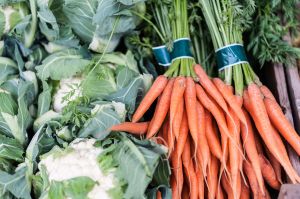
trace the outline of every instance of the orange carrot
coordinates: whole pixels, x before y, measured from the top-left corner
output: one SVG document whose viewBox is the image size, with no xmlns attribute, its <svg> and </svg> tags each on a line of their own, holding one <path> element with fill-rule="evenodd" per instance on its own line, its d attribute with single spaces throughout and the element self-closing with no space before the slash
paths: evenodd
<svg viewBox="0 0 300 199">
<path fill-rule="evenodd" d="M 281 166 L 277 159 L 274 156 L 268 149 L 267 147 L 264 147 L 267 154 L 275 171 L 276 175 L 277 178 L 279 182 L 282 182 L 281 177 Z M 255 139 L 256 147 L 259 154 L 263 154 L 264 152 L 263 147 L 261 143 L 261 141 L 256 132 L 254 135 Z M 279 137 L 278 133 L 275 133 L 275 139 L 280 143 L 282 150 L 286 151 L 285 150 L 283 144 L 280 137 Z M 246 99 L 245 104 L 245 105 L 249 106 Z M 246 93 L 245 91 L 246 96 L 248 95 L 247 91 Z"/>
<path fill-rule="evenodd" d="M 271 199 L 270 195 L 266 187 L 264 185 L 264 190 L 265 194 L 262 194 L 260 191 L 258 197 L 260 199 Z"/>
<path fill-rule="evenodd" d="M 216 87 L 211 80 L 207 75 L 203 68 L 198 64 L 194 66 L 194 68 L 195 72 L 199 79 L 199 81 L 202 86 L 206 91 L 217 103 L 226 113 L 228 112 L 228 108 L 226 103 L 224 99 Z"/>
<path fill-rule="evenodd" d="M 162 199 L 161 193 L 162 192 L 158 191 L 157 190 L 156 199 Z"/>
<path fill-rule="evenodd" d="M 241 186 L 242 184 L 242 188 L 241 195 L 240 199 L 250 199 L 250 192 L 249 188 L 245 183 L 243 180 Z"/>
<path fill-rule="evenodd" d="M 253 83 L 248 86 L 248 91 L 250 102 L 251 108 L 250 106 L 250 111 L 248 110 L 253 118 L 257 128 L 264 142 L 267 146 L 270 151 L 276 158 L 281 164 L 290 178 L 293 183 L 299 182 L 300 178 L 293 168 L 286 153 L 287 152 L 282 151 L 281 144 L 281 143 L 276 140 L 275 135 L 276 133 L 271 125 L 262 97 L 261 93 L 257 85 Z M 244 92 L 244 102 L 247 97 Z"/>
<path fill-rule="evenodd" d="M 183 189 L 183 190 L 181 198 L 184 199 L 190 199 L 190 195 L 189 192 L 188 187 L 186 184 Z M 173 197 L 171 198 L 173 199 Z"/>
<path fill-rule="evenodd" d="M 201 170 L 199 168 L 196 173 L 198 188 L 199 195 L 199 199 L 204 199 L 204 178 Z"/>
<path fill-rule="evenodd" d="M 148 136 L 149 128 L 150 130 L 153 123 L 154 119 L 153 121 L 153 118 L 152 118 L 148 127 L 146 138 Z M 155 109 L 155 111 L 153 115 L 157 115 L 156 114 L 158 111 L 158 106 L 156 106 Z M 157 99 L 157 102 L 155 103 L 159 104 L 161 97 L 160 95 Z"/>
<path fill-rule="evenodd" d="M 182 157 L 182 162 L 184 166 L 185 167 L 189 168 L 189 165 L 192 164 L 191 151 L 191 145 L 190 138 L 189 136 L 186 140 L 185 146 L 181 157 Z"/>
<path fill-rule="evenodd" d="M 191 155 L 191 145 L 189 137 L 186 142 L 182 156 L 182 158 L 184 169 L 185 172 L 189 181 L 190 189 L 190 199 L 197 199 L 198 197 L 198 191 L 197 180 L 195 170 L 192 162 Z"/>
<path fill-rule="evenodd" d="M 242 179 L 241 172 L 244 172 L 242 170 L 242 165 L 241 167 L 241 169 L 239 173 L 238 172 L 237 181 L 237 186 L 238 184 L 237 189 L 237 195 L 236 193 L 237 198 L 240 198 L 241 197 L 242 187 Z M 239 165 L 241 165 L 243 164 L 239 163 Z M 240 157 L 242 157 L 241 154 Z"/>
<path fill-rule="evenodd" d="M 195 150 L 197 150 L 198 142 L 198 122 L 199 122 L 198 118 L 197 107 L 197 103 L 196 92 L 195 83 L 192 77 L 187 77 L 186 80 L 186 87 L 184 95 L 186 112 L 187 114 L 188 121 L 190 133 L 195 145 Z"/>
<path fill-rule="evenodd" d="M 233 136 L 235 140 L 234 141 L 230 140 L 229 141 L 229 146 L 228 144 L 229 150 L 229 161 L 230 167 L 231 181 L 231 185 L 233 190 L 234 198 L 239 198 L 240 191 L 239 193 L 238 188 L 241 187 L 239 180 L 240 162 L 241 160 L 239 151 L 238 146 L 233 143 L 239 143 L 240 137 L 239 139 L 240 129 L 240 124 L 238 117 L 234 114 L 232 109 L 229 109 L 229 112 L 231 112 L 233 118 L 233 122 L 228 115 L 226 116 L 228 125 L 229 131 L 233 133 L 236 132 Z"/>
<path fill-rule="evenodd" d="M 110 128 L 111 131 L 121 131 L 126 132 L 137 135 L 141 135 L 146 133 L 148 128 L 149 122 L 134 123 L 130 122 L 126 122 L 122 123 L 115 125 Z"/>
<path fill-rule="evenodd" d="M 280 136 L 277 130 L 271 125 L 274 133 L 274 138 L 276 141 L 278 145 L 278 148 L 281 150 L 284 155 L 284 156 L 288 157 L 287 151 L 283 142 L 283 141 Z M 275 165 L 277 170 L 275 170 L 276 176 L 277 180 L 278 179 L 277 177 L 278 175 L 280 180 L 281 178 L 281 166 L 280 164 L 277 159 L 273 156 L 275 160 L 272 161 L 276 163 L 273 166 L 274 170 L 276 168 L 274 167 Z M 267 153 L 270 152 L 267 147 L 266 150 Z M 269 154 L 272 155 L 272 153 Z M 279 163 L 279 165 L 277 164 Z M 289 159 L 288 160 L 289 162 Z"/>
<path fill-rule="evenodd" d="M 235 96 L 237 104 L 241 107 L 242 107 L 243 103 L 243 97 L 241 96 L 236 96 L 238 95 Z"/>
<path fill-rule="evenodd" d="M 220 183 L 218 183 L 216 197 L 216 199 L 225 199 L 225 194 Z"/>
<path fill-rule="evenodd" d="M 221 179 L 221 182 L 224 189 L 227 194 L 227 198 L 230 199 L 234 199 L 234 194 L 229 182 L 229 181 L 223 172 Z"/>
<path fill-rule="evenodd" d="M 202 154 L 202 159 L 203 163 L 202 168 L 203 168 L 203 172 L 206 173 L 206 169 L 210 160 L 210 152 L 205 133 L 206 126 L 205 115 L 205 111 L 203 107 L 198 100 L 197 102 L 196 100 L 196 106 L 198 122 L 198 141 L 199 149 L 197 150 L 200 150 Z"/>
<path fill-rule="evenodd" d="M 182 98 L 181 101 L 179 105 L 178 106 L 177 111 L 174 118 L 173 124 L 173 128 L 174 134 L 177 140 L 179 138 L 180 130 L 180 128 L 182 120 L 184 108 L 184 101 Z"/>
<path fill-rule="evenodd" d="M 173 87 L 172 94 L 171 93 L 170 111 L 170 132 L 172 137 L 176 135 L 173 134 L 173 124 L 175 115 L 177 111 L 178 106 L 179 106 L 181 101 L 183 98 L 186 87 L 186 78 L 182 77 L 177 77 L 175 80 Z"/>
<path fill-rule="evenodd" d="M 265 185 L 264 189 L 264 193 L 266 194 L 264 194 L 260 192 L 259 191 L 259 195 L 258 198 L 261 199 L 272 199 L 268 190 Z"/>
<path fill-rule="evenodd" d="M 232 85 L 226 84 L 225 85 L 227 86 L 228 92 L 229 90 L 232 95 L 234 93 L 234 89 Z M 226 100 L 225 99 L 225 101 L 226 101 Z"/>
<path fill-rule="evenodd" d="M 229 146 L 228 144 L 229 150 L 229 157 L 230 167 L 231 181 L 231 185 L 233 190 L 234 196 L 234 198 L 238 198 L 238 189 L 239 185 L 238 183 L 239 171 L 240 167 L 239 169 L 240 164 L 239 159 L 239 153 L 237 149 L 234 145 L 230 139 L 229 141 Z"/>
<path fill-rule="evenodd" d="M 174 121 L 174 117 L 177 111 L 177 109 L 180 103 L 182 98 L 183 98 L 186 87 L 186 78 L 182 77 L 177 77 L 175 80 L 173 87 L 173 89 L 171 95 L 170 112 L 170 122 L 172 122 Z"/>
<path fill-rule="evenodd" d="M 252 168 L 250 163 L 246 161 L 245 160 L 243 166 L 244 172 L 246 175 L 248 179 L 250 187 L 252 191 L 252 195 L 254 199 L 258 198 L 259 196 L 259 186 L 254 172 L 253 168 Z"/>
<path fill-rule="evenodd" d="M 155 143 L 156 142 L 157 144 L 164 145 L 165 145 L 163 138 L 163 134 L 162 130 L 160 130 L 157 135 L 157 139 L 153 139 Z"/>
<path fill-rule="evenodd" d="M 199 79 L 199 81 L 202 86 L 206 91 L 213 99 L 213 100 L 217 102 L 218 106 L 220 106 L 229 117 L 232 121 L 233 119 L 228 109 L 226 102 L 223 97 L 222 95 L 211 80 L 207 75 L 203 69 L 200 65 L 195 65 L 194 68 L 195 72 L 197 75 Z M 222 143 L 223 157 L 225 153 L 226 154 L 227 153 L 223 150 L 227 148 L 227 138 L 223 135 L 221 139 L 222 139 Z M 234 142 L 232 139 L 231 135 L 228 135 L 224 129 L 220 128 L 221 134 L 227 134 L 228 138 L 232 140 Z M 228 92 L 231 93 L 233 92 L 229 90 Z M 206 107 L 210 112 L 212 111 L 210 110 Z M 219 122 L 217 120 L 217 122 L 219 126 Z M 216 116 L 213 113 L 214 117 Z M 198 92 L 197 95 L 198 97 Z"/>
<path fill-rule="evenodd" d="M 261 167 L 264 172 L 263 171 L 263 176 L 267 183 L 274 189 L 279 190 L 281 185 L 280 186 L 280 182 L 277 180 L 275 172 L 272 166 L 268 160 L 261 154 L 260 153 L 259 158 Z"/>
<path fill-rule="evenodd" d="M 227 136 L 223 134 L 221 130 L 220 133 L 221 131 L 221 136 L 222 152 L 222 159 L 221 163 L 222 163 L 220 170 L 220 174 L 222 174 L 224 171 L 225 169 L 226 174 L 229 174 L 229 171 L 227 169 L 227 165 L 229 154 L 229 149 L 228 144 L 229 146 L 229 140 Z"/>
<path fill-rule="evenodd" d="M 204 171 L 203 164 L 203 159 L 202 154 L 200 149 L 199 147 L 197 151 L 195 151 L 195 145 L 192 145 L 192 146 L 191 150 L 196 152 L 196 158 L 194 158 L 195 162 L 194 160 L 195 164 L 195 168 L 201 170 L 202 172 L 204 177 L 206 177 L 206 172 L 203 172 Z"/>
<path fill-rule="evenodd" d="M 171 133 L 171 129 L 170 125 L 168 129 L 167 133 L 168 131 L 167 135 L 168 137 L 168 141 L 169 155 L 170 155 L 172 154 L 175 146 L 175 136 Z"/>
<path fill-rule="evenodd" d="M 282 184 L 282 176 L 281 171 L 282 173 L 281 169 L 281 166 L 279 162 L 277 160 L 270 152 L 267 148 L 266 151 L 266 153 L 271 164 L 275 172 L 277 180 Z"/>
<path fill-rule="evenodd" d="M 262 85 L 260 88 L 261 93 L 267 98 L 271 99 L 272 100 L 276 101 L 276 100 L 273 94 L 272 93 L 266 86 Z"/>
<path fill-rule="evenodd" d="M 244 144 L 243 144 L 246 151 L 246 153 L 251 163 L 253 169 L 255 173 L 259 186 L 259 187 L 263 194 L 264 192 L 264 185 L 262 173 L 261 169 L 260 164 L 258 153 L 256 146 L 255 140 L 252 123 L 251 124 L 251 120 L 247 112 L 244 109 L 244 115 L 246 119 L 248 129 L 246 129 L 245 125 L 242 125 L 241 133 L 242 139 Z"/>
<path fill-rule="evenodd" d="M 178 195 L 177 183 L 175 179 L 176 178 L 171 178 L 171 183 L 172 195 L 172 199 L 180 199 L 181 197 L 182 196 Z"/>
<path fill-rule="evenodd" d="M 218 182 L 218 176 L 219 166 L 217 158 L 213 156 L 211 156 L 210 162 L 210 166 L 208 167 L 208 171 L 207 180 L 208 186 L 207 184 L 209 191 L 209 197 L 207 197 L 213 199 L 215 198 L 217 194 Z"/>
<path fill-rule="evenodd" d="M 282 139 L 278 132 L 271 123 L 272 131 L 273 129 L 274 140 L 275 138 L 277 145 L 278 143 L 278 148 L 281 150 L 284 155 L 284 156 L 288 157 L 288 154 Z"/>
<path fill-rule="evenodd" d="M 188 123 L 187 119 L 186 112 L 184 111 L 182 120 L 180 128 L 180 133 L 179 135 L 180 139 L 178 139 L 177 144 L 178 151 L 178 155 L 181 156 L 183 152 L 185 144 L 186 144 L 186 139 L 187 141 L 189 131 L 188 127 Z"/>
<path fill-rule="evenodd" d="M 224 114 L 223 113 L 213 101 L 209 99 L 209 98 L 203 89 L 200 85 L 196 85 L 196 91 L 198 99 L 205 108 L 212 113 L 212 114 L 216 120 L 218 125 L 222 135 L 222 132 L 232 140 L 234 141 L 234 140 L 229 130 L 228 129 Z"/>
<path fill-rule="evenodd" d="M 178 193 L 176 194 L 180 196 L 181 194 L 184 182 L 183 170 L 182 161 L 181 157 L 178 154 L 178 148 L 175 147 L 175 149 L 171 156 L 171 161 L 173 169 L 173 173 L 176 181 L 176 190 Z"/>
<path fill-rule="evenodd" d="M 156 107 L 154 115 L 151 121 L 151 125 L 149 127 L 147 134 L 147 138 L 149 138 L 155 135 L 156 133 L 161 127 L 166 117 L 170 107 L 171 96 L 172 90 L 174 83 L 175 80 L 173 78 L 169 80 L 161 96 L 160 95 L 160 99 L 157 104 Z"/>
<path fill-rule="evenodd" d="M 190 164 L 189 168 L 185 168 L 185 172 L 188 172 L 189 173 L 189 177 L 191 181 L 190 195 L 190 199 L 198 199 L 198 182 L 194 168 L 193 164 Z"/>
<path fill-rule="evenodd" d="M 258 198 L 261 199 L 271 199 L 271 197 L 266 187 L 264 187 L 264 190 L 265 194 L 263 195 L 260 191 Z"/>
<path fill-rule="evenodd" d="M 245 150 L 243 154 L 240 153 L 239 156 L 239 161 L 238 159 L 239 163 L 239 168 L 241 175 L 243 175 L 244 177 L 243 170 L 243 162 L 246 158 L 246 157 Z M 242 151 L 243 149 L 241 142 L 241 139 L 239 137 L 238 141 L 239 143 L 239 147 Z"/>
<path fill-rule="evenodd" d="M 262 144 L 262 142 L 260 138 L 256 129 L 252 129 L 255 131 L 253 131 L 254 133 L 255 142 L 258 154 L 264 154 L 264 148 L 266 149 L 267 147 L 263 147 Z"/>
<path fill-rule="evenodd" d="M 169 124 L 169 120 L 168 119 L 164 122 L 163 126 L 162 131 L 163 138 L 165 142 L 167 147 L 168 147 L 168 142 L 169 144 L 168 138 L 168 134 Z"/>
<path fill-rule="evenodd" d="M 221 161 L 222 161 L 222 152 L 221 145 L 219 141 L 219 139 L 217 135 L 217 130 L 213 127 L 213 123 L 211 114 L 207 111 L 205 111 L 205 123 L 206 131 L 205 133 L 209 147 L 210 150 L 212 154 L 216 157 Z"/>
<path fill-rule="evenodd" d="M 276 127 L 280 133 L 287 141 L 293 148 L 297 153 L 299 156 L 300 154 L 300 137 L 285 116 L 277 102 L 271 99 L 266 98 L 265 97 L 264 102 L 267 112 L 272 124 Z"/>
<path fill-rule="evenodd" d="M 237 98 L 233 93 L 229 87 L 219 78 L 213 78 L 213 82 L 214 84 L 222 95 L 225 100 L 233 111 L 234 113 L 239 119 L 243 124 L 246 124 L 246 119 L 244 116 L 243 112 L 239 103 L 237 100 Z"/>
<path fill-rule="evenodd" d="M 162 93 L 164 89 L 167 84 L 168 80 L 166 76 L 162 75 L 158 76 L 151 87 L 147 93 L 144 97 L 136 111 L 133 116 L 132 121 L 132 122 L 136 122 L 140 120 L 144 114 L 149 108 L 158 96 Z"/>
</svg>

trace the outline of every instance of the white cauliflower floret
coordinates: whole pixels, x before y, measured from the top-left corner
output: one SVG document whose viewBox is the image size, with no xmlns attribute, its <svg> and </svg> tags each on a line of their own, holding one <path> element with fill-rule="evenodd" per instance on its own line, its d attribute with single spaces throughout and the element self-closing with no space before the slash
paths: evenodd
<svg viewBox="0 0 300 199">
<path fill-rule="evenodd" d="M 69 180 L 73 178 L 80 177 L 88 177 L 96 182 L 93 188 L 88 194 L 88 199 L 111 199 L 108 193 L 108 191 L 115 187 L 116 181 L 114 174 L 114 169 L 104 174 L 99 166 L 97 158 L 103 151 L 103 149 L 99 147 L 94 147 L 95 139 L 77 139 L 72 142 L 67 150 L 71 150 L 65 153 L 61 154 L 51 153 L 43 158 L 39 164 L 39 167 L 44 166 L 45 169 L 48 176 L 49 181 L 60 181 Z"/>
<path fill-rule="evenodd" d="M 73 78 L 64 79 L 60 80 L 59 88 L 53 97 L 53 107 L 56 112 L 61 112 L 66 105 L 69 103 L 67 102 L 70 101 L 74 100 L 78 97 L 82 96 L 82 92 L 81 91 L 80 86 L 82 79 L 83 78 L 77 77 L 71 77 Z M 68 94 L 73 91 L 73 92 L 68 100 L 69 101 L 64 100 L 64 97 L 68 95 Z"/>
</svg>

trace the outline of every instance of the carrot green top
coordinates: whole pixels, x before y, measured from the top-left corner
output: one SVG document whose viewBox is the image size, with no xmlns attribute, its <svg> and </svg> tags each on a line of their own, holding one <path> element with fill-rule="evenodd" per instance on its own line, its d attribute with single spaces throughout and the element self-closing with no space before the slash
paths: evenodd
<svg viewBox="0 0 300 199">
<path fill-rule="evenodd" d="M 243 47 L 242 32 L 251 24 L 249 24 L 251 16 L 255 10 L 255 5 L 253 0 L 248 0 L 243 3 L 236 0 L 224 0 L 220 1 L 216 0 L 199 0 L 207 24 L 210 32 L 217 57 L 217 62 L 219 66 L 219 75 L 225 82 L 225 83 L 230 85 L 234 83 L 236 95 L 242 95 L 244 86 L 254 81 L 259 82 L 258 78 L 253 71 L 247 60 L 245 51 Z"/>
<path fill-rule="evenodd" d="M 187 0 L 174 0 L 173 3 L 174 16 L 171 22 L 173 41 L 174 41 L 173 46 L 172 57 L 173 57 L 171 66 L 165 74 L 167 76 L 189 76 L 196 77 L 193 67 L 194 63 L 194 59 L 190 51 L 190 39 L 188 19 L 187 8 Z"/>
</svg>

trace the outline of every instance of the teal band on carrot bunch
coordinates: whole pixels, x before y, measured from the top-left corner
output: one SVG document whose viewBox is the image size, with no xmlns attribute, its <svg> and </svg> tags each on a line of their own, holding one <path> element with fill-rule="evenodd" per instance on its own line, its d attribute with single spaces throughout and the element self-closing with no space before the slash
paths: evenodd
<svg viewBox="0 0 300 199">
<path fill-rule="evenodd" d="M 153 47 L 152 50 L 154 55 L 156 60 L 157 60 L 158 64 L 162 66 L 167 67 L 171 65 L 171 57 L 170 53 L 165 45 L 161 45 L 163 46 Z"/>
<path fill-rule="evenodd" d="M 219 71 L 232 66 L 245 63 L 249 63 L 248 62 L 243 44 L 231 44 L 226 46 L 225 46 L 216 50 L 217 62 L 218 67 Z"/>
<path fill-rule="evenodd" d="M 177 59 L 186 58 L 193 58 L 191 50 L 191 42 L 190 38 L 182 38 L 175 40 L 173 44 L 173 52 L 172 50 L 171 55 L 172 61 L 173 61 Z"/>
</svg>

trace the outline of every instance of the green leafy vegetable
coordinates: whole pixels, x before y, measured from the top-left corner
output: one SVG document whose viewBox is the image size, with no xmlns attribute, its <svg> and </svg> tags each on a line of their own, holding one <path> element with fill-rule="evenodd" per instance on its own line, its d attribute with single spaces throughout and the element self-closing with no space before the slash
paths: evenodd
<svg viewBox="0 0 300 199">
<path fill-rule="evenodd" d="M 0 158 L 2 159 L 13 160 L 11 161 L 21 162 L 24 160 L 23 155 L 23 146 L 18 142 L 14 139 L 7 137 L 3 135 L 0 135 Z"/>
<path fill-rule="evenodd" d="M 160 159 L 165 152 L 165 149 L 146 140 L 142 141 L 138 140 L 134 138 L 128 138 L 123 134 L 121 134 L 116 136 L 112 136 L 112 142 L 104 141 L 101 145 L 105 148 L 107 148 L 107 153 L 103 152 L 103 156 L 100 156 L 100 161 L 108 155 L 109 155 L 113 158 L 112 165 L 120 165 L 116 175 L 120 178 L 124 179 L 128 183 L 124 198 L 145 198 L 144 194 L 146 189 L 148 185 L 152 180 L 152 176 L 153 176 Z M 133 173 L 129 173 L 126 171 L 134 169 Z M 168 167 L 164 168 L 168 170 Z"/>
<path fill-rule="evenodd" d="M 52 182 L 49 191 L 48 195 L 49 199 L 63 199 L 67 197 L 69 197 L 73 199 L 79 199 L 88 198 L 87 196 L 88 194 L 93 188 L 96 183 L 92 180 L 90 178 L 84 177 L 79 177 L 61 182 Z"/>
<path fill-rule="evenodd" d="M 125 116 L 126 111 L 124 105 L 122 108 L 122 104 L 117 105 L 106 103 L 105 102 L 102 104 L 97 104 L 93 110 L 92 111 L 93 116 L 88 120 L 86 122 L 82 128 L 79 132 L 78 136 L 81 137 L 85 137 L 92 136 L 97 138 L 102 139 L 107 136 L 109 132 L 109 128 L 114 125 L 120 123 L 125 120 L 125 118 L 121 116 Z M 124 110 L 115 110 L 120 107 Z M 117 113 L 119 112 L 120 114 Z"/>
<path fill-rule="evenodd" d="M 139 140 L 127 135 L 123 133 L 118 133 L 108 137 L 108 139 L 97 141 L 93 139 L 79 139 L 75 140 L 68 146 L 65 149 L 56 147 L 46 154 L 42 156 L 42 160 L 39 164 L 39 172 L 35 178 L 36 182 L 34 182 L 36 188 L 35 192 L 40 194 L 42 198 L 63 198 L 68 197 L 77 198 L 90 198 L 92 199 L 101 197 L 104 198 L 146 198 L 146 189 L 152 180 L 156 169 L 161 162 L 159 161 L 167 152 L 166 148 L 147 140 Z M 61 174 L 65 173 L 65 169 L 73 169 L 73 173 L 67 176 Z M 169 176 L 161 176 L 162 181 L 167 182 Z M 152 187 L 163 186 L 152 181 Z M 165 173 L 169 173 L 168 167 L 160 167 L 168 170 Z M 79 162 L 77 157 L 81 157 L 83 161 Z M 82 164 L 86 165 L 83 169 Z M 72 165 L 70 168 L 66 165 Z M 51 169 L 55 167 L 55 171 Z"/>
<path fill-rule="evenodd" d="M 34 42 L 37 29 L 37 18 L 36 1 L 34 0 L 28 0 L 28 4 L 27 2 L 19 1 L 9 2 L 11 1 L 1 2 L 0 5 L 3 6 L 11 5 L 14 10 L 14 16 L 10 16 L 14 20 L 12 23 L 6 24 L 7 29 L 6 32 L 10 31 L 10 34 L 17 38 L 24 43 L 24 46 L 28 48 L 32 46 L 33 42 Z"/>
<path fill-rule="evenodd" d="M 84 70 L 85 66 L 89 65 L 89 61 L 83 58 L 82 54 L 77 50 L 73 49 L 68 49 L 63 51 L 62 51 L 52 54 L 45 59 L 43 60 L 42 65 L 40 65 L 36 67 L 37 71 L 37 75 L 43 80 L 47 80 L 49 77 L 54 80 L 62 80 L 60 79 L 71 77 L 77 73 L 78 73 Z"/>
<path fill-rule="evenodd" d="M 266 62 L 284 63 L 285 64 L 291 63 L 292 60 L 300 57 L 300 50 L 294 47 L 283 39 L 285 35 L 289 34 L 289 31 L 295 32 L 299 23 L 297 20 L 298 9 L 296 5 L 299 0 L 274 0 L 270 1 L 256 1 L 257 6 L 257 10 L 255 15 L 253 15 L 253 25 L 249 31 L 250 33 L 249 43 L 247 47 L 251 52 L 258 60 L 262 67 Z M 280 12 L 285 13 L 280 16 Z M 284 21 L 287 24 L 283 25 Z"/>
<path fill-rule="evenodd" d="M 127 105 L 129 114 L 133 114 L 136 105 L 136 101 L 140 93 L 138 92 L 143 92 L 143 77 L 140 75 L 132 80 L 129 85 L 128 85 L 120 90 L 106 97 L 106 100 L 113 101 L 121 102 Z"/>
<path fill-rule="evenodd" d="M 141 141 L 123 133 L 110 134 L 111 126 L 125 121 L 130 118 L 136 106 L 152 83 L 152 77 L 146 67 L 141 67 L 130 50 L 125 53 L 113 52 L 123 36 L 135 29 L 143 21 L 135 13 L 145 14 L 145 0 L 85 0 L 81 1 L 69 0 L 1 0 L 0 6 L 0 64 L 0 198 L 6 199 L 59 198 L 63 199 L 102 198 L 103 184 L 105 193 L 110 198 L 147 198 L 147 188 L 154 189 L 161 186 L 168 186 L 169 174 L 168 162 L 164 161 L 167 148 L 146 140 Z M 58 166 L 54 170 L 62 174 L 63 179 L 53 177 L 49 165 Z M 65 161 L 72 166 L 61 166 L 60 161 L 69 156 L 75 156 L 74 161 Z M 60 168 L 73 169 L 72 176 L 66 177 L 66 171 Z M 90 150 L 82 143 L 91 141 Z M 129 168 L 135 174 L 132 179 L 128 172 Z M 105 170 L 102 176 L 97 173 L 101 169 Z M 122 161 L 118 159 L 117 155 L 122 155 Z M 77 164 L 84 163 L 78 169 Z M 78 161 L 85 157 L 90 159 Z M 47 161 L 50 156 L 53 160 Z M 80 174 L 84 169 L 86 173 Z"/>
<path fill-rule="evenodd" d="M 9 79 L 9 77 L 17 73 L 18 69 L 18 68 L 15 62 L 12 60 L 8 58 L 4 57 L 0 57 L 0 84 L 1 84 Z"/>
<path fill-rule="evenodd" d="M 15 197 L 25 199 L 31 199 L 30 192 L 31 190 L 30 183 L 28 183 L 29 179 L 27 167 L 26 165 L 21 165 L 16 171 L 13 175 L 7 173 L 0 170 L 0 184 L 2 191 L 2 193 L 7 192 L 7 191 L 15 196 Z"/>
</svg>

